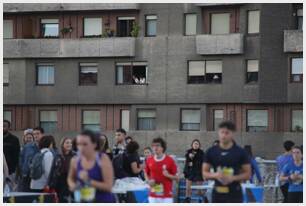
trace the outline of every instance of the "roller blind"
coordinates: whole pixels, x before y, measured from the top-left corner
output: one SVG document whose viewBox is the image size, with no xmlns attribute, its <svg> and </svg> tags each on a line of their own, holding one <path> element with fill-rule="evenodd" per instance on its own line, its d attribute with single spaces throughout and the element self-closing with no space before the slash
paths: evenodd
<svg viewBox="0 0 306 206">
<path fill-rule="evenodd" d="M 260 22 L 260 11 L 258 10 L 254 11 L 248 11 L 248 33 L 257 33 L 259 32 Z"/>
<path fill-rule="evenodd" d="M 294 131 L 297 126 L 301 128 L 303 128 L 303 110 L 293 110 L 292 113 L 292 128 Z"/>
<path fill-rule="evenodd" d="M 57 111 L 40 111 L 40 121 L 43 122 L 56 122 L 57 120 Z"/>
<path fill-rule="evenodd" d="M 197 20 L 197 15 L 195 14 L 186 14 L 185 17 L 185 34 L 188 35 L 194 35 L 196 34 Z"/>
<path fill-rule="evenodd" d="M 264 127 L 268 126 L 268 111 L 266 110 L 248 110 L 248 115 L 247 119 L 248 123 L 248 126 L 264 126 Z"/>
<path fill-rule="evenodd" d="M 13 20 L 3 20 L 3 38 L 13 38 Z"/>
<path fill-rule="evenodd" d="M 155 118 L 156 114 L 156 111 L 154 110 L 139 110 L 138 113 L 138 117 L 141 118 Z"/>
<path fill-rule="evenodd" d="M 214 110 L 214 118 L 219 119 L 223 119 L 223 110 Z"/>
<path fill-rule="evenodd" d="M 129 125 L 130 111 L 128 110 L 121 110 L 121 127 L 127 131 L 129 131 Z"/>
<path fill-rule="evenodd" d="M 156 20 L 157 18 L 157 16 L 155 15 L 147 15 L 146 18 L 148 20 Z"/>
<path fill-rule="evenodd" d="M 59 23 L 59 20 L 57 19 L 41 19 L 41 23 L 46 24 L 55 24 Z"/>
<path fill-rule="evenodd" d="M 54 82 L 54 66 L 52 65 L 38 65 L 38 84 L 53 84 Z"/>
<path fill-rule="evenodd" d="M 211 14 L 211 34 L 226 34 L 230 33 L 230 13 L 218 13 L 214 14 Z"/>
<path fill-rule="evenodd" d="M 303 74 L 303 58 L 292 58 L 292 74 Z"/>
<path fill-rule="evenodd" d="M 303 16 L 303 9 L 297 9 L 297 16 Z"/>
<path fill-rule="evenodd" d="M 100 112 L 98 111 L 83 111 L 83 124 L 100 124 Z"/>
<path fill-rule="evenodd" d="M 222 73 L 222 61 L 206 61 L 206 73 Z"/>
<path fill-rule="evenodd" d="M 8 121 L 12 122 L 12 112 L 10 111 L 3 111 L 3 118 L 4 120 L 8 120 Z"/>
<path fill-rule="evenodd" d="M 205 74 L 205 61 L 189 61 L 189 76 L 204 76 Z"/>
<path fill-rule="evenodd" d="M 247 71 L 250 72 L 258 72 L 259 68 L 258 69 L 259 65 L 259 61 L 257 60 L 248 60 L 247 63 Z"/>
<path fill-rule="evenodd" d="M 118 17 L 118 20 L 135 20 L 135 17 Z"/>
<path fill-rule="evenodd" d="M 182 123 L 200 123 L 200 110 L 182 110 Z"/>
<path fill-rule="evenodd" d="M 84 36 L 97 35 L 101 35 L 102 33 L 102 18 L 84 18 Z"/>
</svg>

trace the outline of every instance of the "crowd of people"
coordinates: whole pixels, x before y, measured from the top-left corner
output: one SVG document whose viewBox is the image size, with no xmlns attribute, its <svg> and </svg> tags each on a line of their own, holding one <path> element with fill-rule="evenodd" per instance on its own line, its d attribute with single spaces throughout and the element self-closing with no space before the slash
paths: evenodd
<svg viewBox="0 0 306 206">
<path fill-rule="evenodd" d="M 115 131 L 115 143 L 111 149 L 107 135 L 86 129 L 73 138 L 63 137 L 58 148 L 55 139 L 52 135 L 44 134 L 44 129 L 40 127 L 24 130 L 21 146 L 18 138 L 10 132 L 10 121 L 4 120 L 3 125 L 4 177 L 4 186 L 14 191 L 23 192 L 42 192 L 57 193 L 58 202 L 102 202 L 106 203 L 119 202 L 127 202 L 125 195 L 113 195 L 112 190 L 115 180 L 128 177 L 139 177 L 150 186 L 148 201 L 152 203 L 169 203 L 174 202 L 173 183 L 180 180 L 179 170 L 174 158 L 167 154 L 167 143 L 161 136 L 153 139 L 151 145 L 143 149 L 143 160 L 140 156 L 138 143 L 121 128 Z M 206 181 L 214 181 L 211 201 L 215 203 L 236 203 L 243 202 L 242 182 L 254 182 L 254 175 L 256 175 L 258 182 L 262 183 L 263 179 L 256 161 L 249 146 L 241 147 L 235 142 L 234 137 L 236 129 L 235 124 L 229 121 L 219 123 L 218 138 L 211 147 L 204 151 L 198 139 L 193 140 L 185 155 L 185 164 L 183 172 L 186 183 L 186 195 L 185 202 L 191 202 L 191 185 L 195 184 L 199 185 Z M 284 146 L 286 151 L 276 159 L 281 187 L 285 202 L 302 202 L 303 190 L 303 171 L 302 148 L 294 145 L 293 141 L 285 141 Z"/>
</svg>

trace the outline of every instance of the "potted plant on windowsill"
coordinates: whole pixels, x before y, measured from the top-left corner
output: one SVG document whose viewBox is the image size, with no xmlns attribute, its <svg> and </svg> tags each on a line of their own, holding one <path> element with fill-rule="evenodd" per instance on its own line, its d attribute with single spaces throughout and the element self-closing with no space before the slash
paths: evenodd
<svg viewBox="0 0 306 206">
<path fill-rule="evenodd" d="M 132 31 L 130 33 L 132 37 L 138 37 L 139 32 L 140 30 L 140 26 L 135 22 L 133 22 Z"/>
<path fill-rule="evenodd" d="M 66 27 L 62 29 L 61 30 L 62 34 L 65 34 L 70 33 L 74 30 L 73 29 L 70 25 L 70 27 Z"/>
</svg>

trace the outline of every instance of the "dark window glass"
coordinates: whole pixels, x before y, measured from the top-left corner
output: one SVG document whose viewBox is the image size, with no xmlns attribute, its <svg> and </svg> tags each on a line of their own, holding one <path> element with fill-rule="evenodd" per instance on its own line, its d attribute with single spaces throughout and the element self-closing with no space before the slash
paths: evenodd
<svg viewBox="0 0 306 206">
<path fill-rule="evenodd" d="M 80 72 L 79 76 L 80 80 L 80 85 L 96 85 L 97 83 L 97 78 L 98 74 L 97 65 L 96 63 L 81 63 L 80 66 Z"/>
<path fill-rule="evenodd" d="M 133 28 L 133 25 L 135 21 L 135 18 L 133 17 L 118 17 L 117 22 L 117 36 L 122 37 L 127 37 L 131 36 L 131 32 Z"/>
</svg>

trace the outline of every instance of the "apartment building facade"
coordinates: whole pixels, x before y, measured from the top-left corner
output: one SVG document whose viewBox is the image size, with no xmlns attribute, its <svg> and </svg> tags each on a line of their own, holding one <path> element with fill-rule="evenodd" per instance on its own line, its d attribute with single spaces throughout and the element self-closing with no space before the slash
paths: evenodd
<svg viewBox="0 0 306 206">
<path fill-rule="evenodd" d="M 273 158 L 282 151 L 282 141 L 289 139 L 302 145 L 303 115 L 303 46 L 302 41 L 303 9 L 301 4 L 139 4 L 135 3 L 119 4 L 4 4 L 3 72 L 4 76 L 4 118 L 12 121 L 12 130 L 20 136 L 23 129 L 39 125 L 59 139 L 64 136 L 73 136 L 83 128 L 90 128 L 107 134 L 112 141 L 115 128 L 124 127 L 143 147 L 151 144 L 152 137 L 161 136 L 168 141 L 168 152 L 182 156 L 194 138 L 200 139 L 204 148 L 208 148 L 217 137 L 216 130 L 218 123 L 225 119 L 233 120 L 237 126 L 236 141 L 242 145 L 252 145 L 254 154 L 267 158 Z"/>
</svg>

